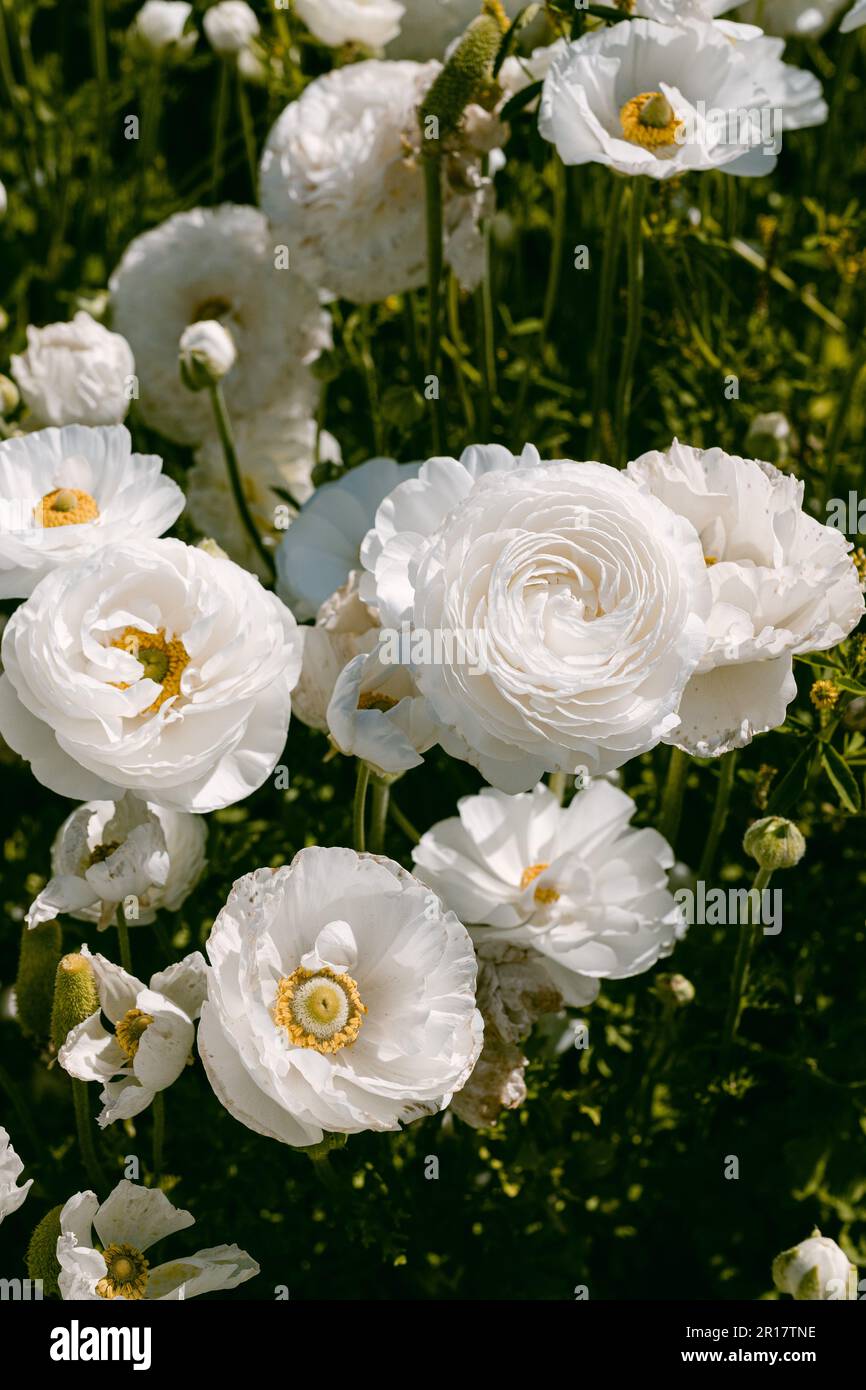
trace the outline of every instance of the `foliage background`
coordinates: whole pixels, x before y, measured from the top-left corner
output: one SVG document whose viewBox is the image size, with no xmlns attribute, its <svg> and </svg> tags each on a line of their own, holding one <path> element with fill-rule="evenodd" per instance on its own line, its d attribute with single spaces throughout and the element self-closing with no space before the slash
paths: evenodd
<svg viewBox="0 0 866 1390">
<path fill-rule="evenodd" d="M 828 732 L 808 703 L 814 668 L 799 665 L 801 695 L 784 730 L 759 740 L 741 758 L 719 864 L 719 882 L 747 886 L 751 876 L 740 838 L 802 752 L 790 809 L 809 838 L 807 858 L 783 879 L 784 932 L 761 943 L 752 998 L 731 1069 L 719 1069 L 719 1038 L 735 944 L 731 929 L 695 926 L 670 963 L 696 985 L 696 1000 L 666 1030 L 651 976 L 606 986 L 588 1016 L 591 1048 L 555 1050 L 563 1019 L 532 1035 L 529 1101 L 490 1131 L 475 1132 L 448 1114 L 415 1124 L 399 1136 L 357 1135 L 323 1167 L 238 1125 L 216 1102 L 197 1063 L 166 1096 L 171 1198 L 197 1217 L 188 1249 L 234 1240 L 258 1258 L 263 1272 L 231 1297 L 261 1300 L 285 1284 L 293 1299 L 570 1299 L 580 1284 L 596 1299 L 758 1298 L 770 1295 L 770 1260 L 818 1224 L 866 1265 L 866 870 L 860 798 L 866 750 L 854 714 Z M 787 58 L 820 73 L 832 110 L 827 126 L 787 136 L 776 173 L 754 182 L 709 174 L 649 189 L 645 314 L 626 456 L 681 440 L 744 452 L 748 424 L 760 411 L 784 410 L 797 439 L 787 466 L 806 482 L 807 507 L 823 520 L 827 499 L 861 487 L 864 435 L 866 63 L 863 32 L 788 46 Z M 168 75 L 159 148 L 151 165 L 123 135 L 123 117 L 147 100 L 145 75 L 124 56 L 121 38 L 138 5 L 110 0 L 108 102 L 96 82 L 87 4 L 0 0 L 0 175 L 11 195 L 0 229 L 0 370 L 23 344 L 25 325 L 64 319 L 99 295 L 128 240 L 174 211 L 208 200 L 217 63 L 202 40 L 193 59 Z M 492 234 L 495 390 L 485 391 L 480 298 L 454 297 L 443 387 L 450 453 L 478 440 L 537 444 L 543 457 L 587 457 L 598 282 L 611 177 L 599 167 L 562 171 L 527 119 L 516 119 Z M 87 1185 L 77 1154 L 67 1077 L 23 1038 L 7 1011 L 24 911 L 48 873 L 51 838 L 71 806 L 54 797 L 6 750 L 0 806 L 0 1059 L 15 1102 L 0 1087 L 0 1116 L 36 1181 L 26 1205 L 0 1228 L 0 1274 L 19 1275 L 27 1234 L 45 1210 Z M 351 844 L 352 766 L 342 757 L 325 761 L 327 742 L 294 722 L 285 754 L 291 790 L 267 786 L 246 802 L 210 817 L 209 875 L 177 915 L 132 933 L 136 971 L 142 977 L 203 942 L 234 878 L 260 865 L 281 865 L 305 844 Z M 428 454 L 428 427 L 414 395 L 420 379 L 397 298 L 369 314 L 386 450 L 404 461 Z M 356 309 L 337 304 L 337 347 L 328 365 L 322 418 L 352 465 L 375 451 Z M 258 1 L 265 37 L 284 73 L 249 95 L 259 148 L 273 117 L 330 56 L 297 36 L 291 61 L 268 5 Z M 396 785 L 395 799 L 422 831 L 479 784 L 471 768 L 435 755 Z M 700 861 L 719 768 L 692 763 L 677 857 L 693 866 Z M 656 818 L 667 752 L 660 749 L 626 767 L 622 783 L 638 800 L 640 824 Z M 221 199 L 253 199 L 241 128 L 233 110 Z M 149 1117 L 102 1137 L 119 1178 L 124 1155 L 138 1154 L 149 1181 Z M 844 797 L 822 770 L 816 736 L 832 737 L 855 782 Z M 131 418 L 139 446 L 161 453 L 180 481 L 190 457 Z M 115 940 L 65 922 L 65 950 L 83 940 L 112 956 Z M 392 823 L 385 851 L 409 864 L 410 841 Z M 613 371 L 624 329 L 624 299 L 616 293 Z M 573 269 L 575 245 L 589 246 L 590 270 Z M 724 1179 L 726 1156 L 739 1156 L 740 1180 Z M 856 678 L 861 654 L 853 641 L 843 657 Z M 602 459 L 614 450 L 609 422 L 602 422 Z M 424 1178 L 428 1155 L 439 1157 L 439 1180 Z M 724 378 L 739 377 L 739 399 L 726 399 Z M 757 267 L 731 246 L 736 238 L 760 258 Z M 196 539 L 183 517 L 177 534 Z"/>
</svg>

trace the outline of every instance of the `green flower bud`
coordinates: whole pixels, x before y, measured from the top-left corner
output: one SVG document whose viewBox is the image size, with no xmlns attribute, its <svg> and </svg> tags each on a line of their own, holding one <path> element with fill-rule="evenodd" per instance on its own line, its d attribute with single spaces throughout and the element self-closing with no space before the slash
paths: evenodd
<svg viewBox="0 0 866 1390">
<path fill-rule="evenodd" d="M 0 374 L 0 417 L 5 417 L 15 411 L 20 403 L 20 395 L 16 383 L 6 375 Z"/>
<path fill-rule="evenodd" d="M 63 956 L 57 967 L 51 1021 L 51 1037 L 55 1049 L 59 1049 L 72 1029 L 99 1010 L 100 1004 L 95 977 L 87 958 L 77 952 Z"/>
<path fill-rule="evenodd" d="M 25 926 L 22 931 L 15 991 L 17 1018 L 24 1034 L 38 1038 L 48 1038 L 50 1031 L 55 978 L 62 951 L 62 931 L 58 921 L 51 921 L 32 929 Z"/>
<path fill-rule="evenodd" d="M 655 983 L 655 992 L 662 1002 L 678 1007 L 684 1007 L 693 1002 L 696 993 L 694 985 L 682 974 L 674 973 L 664 973 L 657 976 Z"/>
<path fill-rule="evenodd" d="M 301 1151 L 307 1154 L 314 1161 L 328 1156 L 330 1152 L 343 1148 L 347 1142 L 347 1135 L 343 1133 L 333 1133 L 325 1132 L 321 1141 L 315 1145 L 303 1146 Z"/>
<path fill-rule="evenodd" d="M 483 101 L 488 94 L 493 78 L 493 68 L 508 22 L 499 0 L 484 0 L 484 11 L 469 25 L 446 64 L 430 88 L 419 109 L 419 118 L 425 153 L 433 157 L 441 153 L 443 140 L 457 129 L 466 107 L 471 103 Z M 430 118 L 438 121 L 437 138 L 430 137 Z"/>
<path fill-rule="evenodd" d="M 63 1205 L 57 1205 L 44 1216 L 33 1231 L 27 1250 L 26 1261 L 28 1276 L 31 1280 L 41 1279 L 43 1295 L 60 1297 L 58 1282 L 60 1267 L 56 1254 L 56 1246 L 61 1233 L 60 1220 Z"/>
<path fill-rule="evenodd" d="M 806 849 L 806 841 L 796 825 L 783 817 L 771 816 L 755 822 L 746 832 L 743 842 L 744 851 L 755 859 L 761 868 L 772 871 L 793 867 L 801 861 Z"/>
</svg>

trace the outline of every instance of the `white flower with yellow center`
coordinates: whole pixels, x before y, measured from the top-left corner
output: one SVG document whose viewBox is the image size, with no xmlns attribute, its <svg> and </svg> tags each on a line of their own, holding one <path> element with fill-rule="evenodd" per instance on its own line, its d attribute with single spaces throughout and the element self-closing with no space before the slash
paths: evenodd
<svg viewBox="0 0 866 1390">
<path fill-rule="evenodd" d="M 296 0 L 295 8 L 299 16 L 316 38 L 326 45 L 337 47 L 349 43 L 359 44 L 369 49 L 380 49 L 398 35 L 405 6 L 397 0 Z"/>
<path fill-rule="evenodd" d="M 25 1200 L 33 1182 L 32 1178 L 19 1185 L 17 1180 L 24 1168 L 24 1164 L 17 1154 L 11 1143 L 9 1132 L 0 1125 L 0 1225 L 8 1215 L 18 1210 Z"/>
<path fill-rule="evenodd" d="M 221 1245 L 151 1267 L 146 1252 L 158 1242 L 196 1223 L 190 1212 L 176 1208 L 159 1188 L 145 1188 L 123 1179 L 101 1205 L 94 1191 L 78 1192 L 62 1208 L 56 1254 L 60 1265 L 59 1286 L 64 1301 L 124 1300 L 181 1301 L 206 1293 L 230 1291 L 259 1273 L 259 1265 L 240 1247 Z"/>
<path fill-rule="evenodd" d="M 155 1094 L 174 1084 L 191 1058 L 195 1034 L 194 1020 L 198 1018 L 206 992 L 206 962 L 198 951 L 153 976 L 149 986 L 83 945 L 81 949 L 95 976 L 101 1009 L 73 1028 L 58 1049 L 58 1064 L 77 1080 L 102 1082 L 103 1109 L 97 1121 L 101 1127 L 138 1115 L 151 1104 Z M 103 1014 L 110 1027 L 104 1026 Z"/>
<path fill-rule="evenodd" d="M 293 713 L 304 723 L 323 732 L 328 732 L 327 710 L 340 674 L 357 655 L 371 651 L 378 643 L 379 627 L 376 617 L 357 595 L 359 573 L 353 569 L 346 584 L 321 605 L 314 625 L 303 627 L 303 661 L 300 679 L 293 693 Z"/>
<path fill-rule="evenodd" d="M 177 484 L 162 473 L 161 458 L 133 453 L 130 434 L 124 426 L 94 427 L 71 425 L 61 429 L 52 428 L 0 441 L 0 598 L 27 597 L 42 578 L 58 566 L 85 559 L 98 549 L 136 537 L 157 537 L 170 528 L 184 508 L 184 496 Z"/>
<path fill-rule="evenodd" d="M 212 930 L 207 947 L 211 966 L 199 1033 L 199 1050 L 216 1096 L 235 1118 L 257 1132 L 301 1148 L 321 1142 L 325 1133 L 386 1130 L 444 1108 L 469 1075 L 481 1050 L 482 1024 L 475 1006 L 476 958 L 466 928 L 416 878 L 389 859 L 338 848 L 302 849 L 287 868 L 259 870 L 237 881 Z"/>
<path fill-rule="evenodd" d="M 252 414 L 268 408 L 281 399 L 291 378 L 330 344 L 330 318 L 319 306 L 317 293 L 284 263 L 266 219 L 256 208 L 228 205 L 179 213 L 133 240 L 110 279 L 115 326 L 128 340 L 135 355 L 140 385 L 139 410 L 145 422 L 172 440 L 196 445 L 213 433 L 213 412 L 207 392 L 191 393 L 181 381 L 178 369 L 178 344 L 187 326 L 203 321 L 217 321 L 229 332 L 238 356 L 221 385 L 232 416 Z M 295 265 L 295 247 L 290 247 L 291 265 Z"/>
<path fill-rule="evenodd" d="M 67 565 L 47 576 L 7 623 L 2 648 L 4 674 L 0 680 L 0 733 L 48 788 L 75 799 L 115 799 L 126 788 L 159 805 L 186 811 L 207 812 L 245 798 L 268 778 L 284 749 L 291 709 L 290 693 L 301 670 L 301 639 L 290 611 L 252 576 L 232 562 L 174 540 L 130 541 L 106 548 L 84 562 Z"/>
<path fill-rule="evenodd" d="M 577 793 L 566 810 L 545 785 L 515 797 L 489 788 L 458 803 L 458 817 L 434 824 L 413 850 L 416 873 L 467 923 L 480 950 L 508 947 L 529 952 L 540 961 L 567 1004 L 579 1007 L 593 1001 L 602 979 L 624 979 L 642 973 L 670 953 L 685 931 L 683 916 L 668 888 L 667 872 L 675 861 L 669 844 L 654 829 L 635 829 L 628 825 L 636 806 L 629 796 L 602 780 Z"/>
<path fill-rule="evenodd" d="M 51 854 L 52 878 L 30 907 L 26 922 L 32 928 L 63 913 L 106 929 L 120 905 L 131 895 L 137 899 L 136 915 L 126 917 L 132 926 L 153 923 L 159 909 L 178 910 L 195 885 L 205 868 L 206 823 L 204 818 L 145 803 L 128 793 L 118 801 L 94 801 L 78 807 L 63 823 L 53 843 Z"/>
<path fill-rule="evenodd" d="M 27 327 L 27 351 L 11 358 L 11 369 L 29 412 L 28 427 L 37 428 L 75 424 L 88 425 L 110 425 L 120 423 L 127 414 L 135 385 L 135 364 L 129 344 L 120 334 L 111 332 L 85 312 L 80 310 L 70 323 L 54 323 L 42 328 Z"/>
</svg>

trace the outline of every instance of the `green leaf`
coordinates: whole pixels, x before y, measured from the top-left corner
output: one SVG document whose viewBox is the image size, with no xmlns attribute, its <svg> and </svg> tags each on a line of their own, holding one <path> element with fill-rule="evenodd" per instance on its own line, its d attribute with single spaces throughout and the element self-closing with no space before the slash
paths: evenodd
<svg viewBox="0 0 866 1390">
<path fill-rule="evenodd" d="M 500 114 L 500 119 L 505 122 L 509 122 L 542 93 L 543 81 L 536 81 L 514 95 L 505 105 Z"/>
<path fill-rule="evenodd" d="M 824 768 L 844 807 L 855 814 L 860 811 L 862 803 L 859 786 L 851 770 L 840 753 L 828 743 L 823 749 L 822 760 Z"/>
<path fill-rule="evenodd" d="M 770 797 L 767 808 L 767 815 L 785 815 L 798 801 L 806 786 L 814 746 L 810 743 L 804 747 Z"/>
<path fill-rule="evenodd" d="M 493 67 L 493 77 L 497 77 L 505 60 L 513 48 L 515 39 L 522 28 L 533 21 L 542 8 L 541 3 L 530 3 L 521 9 L 504 35 Z"/>
</svg>

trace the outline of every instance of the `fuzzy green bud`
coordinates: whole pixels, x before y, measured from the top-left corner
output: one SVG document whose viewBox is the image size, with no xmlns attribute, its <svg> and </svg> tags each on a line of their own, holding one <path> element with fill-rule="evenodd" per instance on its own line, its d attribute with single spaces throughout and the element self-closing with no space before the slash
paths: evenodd
<svg viewBox="0 0 866 1390">
<path fill-rule="evenodd" d="M 62 1046 L 71 1030 L 99 1010 L 100 1004 L 95 976 L 86 957 L 78 953 L 72 953 L 62 957 L 57 967 L 51 1021 L 51 1036 L 54 1047 L 58 1049 Z"/>
<path fill-rule="evenodd" d="M 485 0 L 484 10 L 467 28 L 452 54 L 428 91 L 419 109 L 419 120 L 426 154 L 434 158 L 442 152 L 441 142 L 457 129 L 467 106 L 475 102 L 483 105 L 493 82 L 493 69 L 508 22 L 498 0 Z"/>
<path fill-rule="evenodd" d="M 744 851 L 755 859 L 761 868 L 770 871 L 794 867 L 802 858 L 806 849 L 806 841 L 797 826 L 791 821 L 779 816 L 770 816 L 755 822 L 746 832 L 743 842 Z"/>
<path fill-rule="evenodd" d="M 56 1246 L 61 1233 L 60 1220 L 63 1205 L 57 1205 L 44 1216 L 35 1228 L 31 1236 L 26 1255 L 26 1261 L 28 1276 L 31 1280 L 41 1280 L 43 1295 L 60 1297 L 58 1282 L 60 1267 L 56 1254 Z"/>
<path fill-rule="evenodd" d="M 341 1133 L 324 1132 L 322 1141 L 316 1144 L 302 1147 L 301 1151 L 305 1153 L 313 1160 L 319 1160 L 328 1156 L 330 1152 L 343 1148 L 347 1142 L 347 1134 Z"/>
<path fill-rule="evenodd" d="M 51 921 L 31 929 L 25 926 L 22 931 L 15 991 L 17 1018 L 23 1032 L 38 1039 L 47 1038 L 50 1032 L 55 978 L 62 951 L 62 931 L 58 921 Z"/>
<path fill-rule="evenodd" d="M 0 374 L 0 416 L 5 417 L 13 413 L 17 408 L 20 402 L 20 395 L 16 383 L 6 375 Z"/>
</svg>

